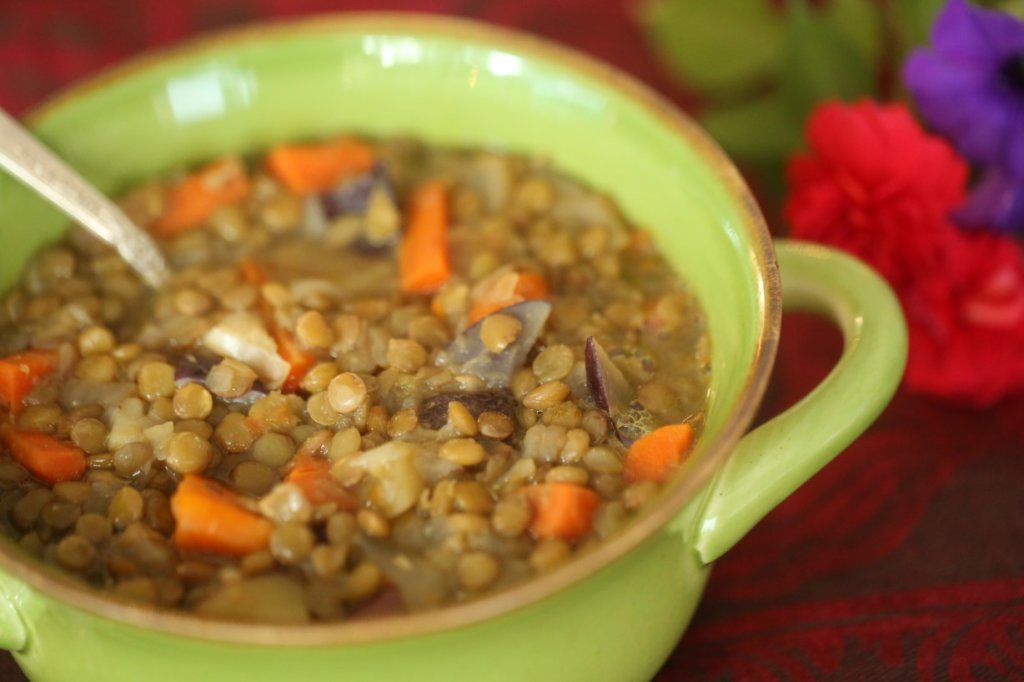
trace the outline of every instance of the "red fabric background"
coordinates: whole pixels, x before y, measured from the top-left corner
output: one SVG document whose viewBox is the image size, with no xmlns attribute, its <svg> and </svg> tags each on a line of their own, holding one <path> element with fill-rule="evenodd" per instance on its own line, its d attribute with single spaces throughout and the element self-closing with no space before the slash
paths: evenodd
<svg viewBox="0 0 1024 682">
<path fill-rule="evenodd" d="M 873 429 L 782 505 L 718 564 L 697 617 L 657 679 L 1024 679 L 1024 399 L 1016 399 L 988 412 L 967 411 L 900 393 Z M 395 0 L 384 3 L 359 0 L 8 0 L 0 3 L 0 106 L 19 114 L 57 88 L 147 48 L 167 44 L 202 31 L 271 16 L 292 16 L 335 10 L 390 9 L 460 14 L 527 30 L 589 52 L 637 76 L 685 106 L 690 100 L 653 58 L 632 18 L 635 3 L 625 0 Z M 824 375 L 840 351 L 838 335 L 822 322 L 804 317 L 786 317 L 779 361 L 763 417 L 798 399 Z M 0 661 L 1 679 L 24 679 L 6 654 Z"/>
</svg>

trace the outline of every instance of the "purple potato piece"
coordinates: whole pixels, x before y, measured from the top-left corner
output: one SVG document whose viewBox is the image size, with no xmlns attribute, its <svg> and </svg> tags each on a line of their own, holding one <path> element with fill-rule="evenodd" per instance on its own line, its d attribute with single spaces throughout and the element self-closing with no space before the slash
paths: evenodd
<svg viewBox="0 0 1024 682">
<path fill-rule="evenodd" d="M 206 356 L 201 356 L 187 355 L 179 358 L 175 366 L 175 382 L 178 387 L 184 386 L 189 383 L 204 383 L 207 375 L 212 368 L 218 361 L 218 359 Z"/>
<path fill-rule="evenodd" d="M 596 404 L 609 416 L 613 418 L 628 408 L 632 399 L 633 391 L 628 381 L 603 348 L 591 335 L 585 342 L 584 355 L 588 387 Z"/>
<path fill-rule="evenodd" d="M 549 301 L 535 300 L 524 302 L 504 308 L 499 312 L 517 318 L 523 327 L 515 341 L 499 353 L 492 353 L 486 348 L 480 336 L 483 320 L 466 329 L 447 346 L 439 361 L 458 372 L 474 375 L 483 380 L 487 386 L 494 388 L 508 387 L 513 372 L 523 365 L 530 351 L 540 336 L 553 307 Z"/>
<path fill-rule="evenodd" d="M 447 423 L 449 403 L 453 401 L 461 402 L 476 419 L 484 412 L 492 411 L 504 414 L 515 421 L 516 403 L 513 394 L 507 389 L 493 389 L 489 390 L 438 394 L 425 399 L 417 409 L 418 422 L 431 429 L 440 429 Z"/>
<path fill-rule="evenodd" d="M 375 187 L 382 184 L 394 200 L 395 194 L 384 166 L 378 163 L 373 166 L 370 171 L 360 174 L 344 182 L 338 186 L 320 195 L 320 202 L 325 216 L 329 221 L 341 215 L 352 214 L 364 214 L 368 205 L 370 197 Z"/>
</svg>

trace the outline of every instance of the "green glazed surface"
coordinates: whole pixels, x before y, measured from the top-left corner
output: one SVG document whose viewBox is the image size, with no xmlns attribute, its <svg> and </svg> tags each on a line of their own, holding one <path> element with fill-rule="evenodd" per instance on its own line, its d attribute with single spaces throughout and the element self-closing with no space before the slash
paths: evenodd
<svg viewBox="0 0 1024 682">
<path fill-rule="evenodd" d="M 40 136 L 105 191 L 115 193 L 139 178 L 226 152 L 257 150 L 277 141 L 351 130 L 382 134 L 409 133 L 438 143 L 491 146 L 546 155 L 563 168 L 615 196 L 629 216 L 652 231 L 662 249 L 695 289 L 707 311 L 715 364 L 705 444 L 728 429 L 732 411 L 744 398 L 758 354 L 768 362 L 775 348 L 758 348 L 762 334 L 774 342 L 765 310 L 777 302 L 771 261 L 758 266 L 762 246 L 749 226 L 759 221 L 733 171 L 699 135 L 670 126 L 663 115 L 611 83 L 568 62 L 533 55 L 533 41 L 498 34 L 493 40 L 456 22 L 374 18 L 354 21 L 331 20 L 253 32 L 154 61 L 68 97 L 43 111 L 31 121 Z M 471 625 L 365 643 L 252 645 L 219 641 L 201 624 L 188 636 L 123 623 L 59 601 L 21 578 L 0 571 L 0 644 L 11 649 L 30 677 L 40 680 L 226 680 L 525 680 L 639 680 L 651 677 L 671 650 L 694 612 L 711 562 L 867 426 L 887 402 L 902 373 L 906 337 L 898 307 L 888 289 L 866 268 L 829 250 L 792 243 L 778 249 L 787 301 L 825 312 L 837 320 L 846 335 L 846 352 L 835 373 L 807 400 L 742 441 L 713 486 L 631 552 L 549 597 Z M 28 255 L 61 233 L 65 221 L 9 178 L 0 179 L 0 285 L 10 285 Z"/>
</svg>

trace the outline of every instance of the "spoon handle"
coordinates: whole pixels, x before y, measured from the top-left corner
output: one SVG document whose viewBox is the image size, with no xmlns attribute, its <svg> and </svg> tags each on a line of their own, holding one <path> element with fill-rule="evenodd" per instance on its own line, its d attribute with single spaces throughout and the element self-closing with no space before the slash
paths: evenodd
<svg viewBox="0 0 1024 682">
<path fill-rule="evenodd" d="M 46 199 L 101 240 L 113 246 L 146 283 L 155 288 L 162 286 L 168 280 L 168 269 L 163 256 L 149 234 L 133 223 L 117 205 L 98 191 L 75 171 L 46 147 L 6 112 L 0 110 L 0 166 Z"/>
</svg>

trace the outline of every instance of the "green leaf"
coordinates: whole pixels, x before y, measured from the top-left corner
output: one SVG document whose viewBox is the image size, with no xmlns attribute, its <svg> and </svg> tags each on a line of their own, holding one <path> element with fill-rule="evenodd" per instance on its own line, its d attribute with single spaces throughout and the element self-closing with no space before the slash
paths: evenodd
<svg viewBox="0 0 1024 682">
<path fill-rule="evenodd" d="M 710 110 L 701 117 L 701 122 L 710 133 L 729 154 L 744 161 L 753 163 L 778 162 L 800 147 L 802 134 L 802 119 L 794 114 L 780 93 L 773 93 L 742 104 Z"/>
<path fill-rule="evenodd" d="M 998 5 L 1000 9 L 1019 18 L 1024 19 L 1024 0 L 1009 0 Z"/>
<path fill-rule="evenodd" d="M 760 78 L 777 71 L 782 22 L 766 0 L 647 0 L 640 8 L 640 20 L 659 55 L 676 70 L 686 85 L 704 93 L 721 94 L 736 92 Z"/>
<path fill-rule="evenodd" d="M 833 0 L 825 8 L 825 19 L 832 29 L 845 36 L 866 64 L 875 64 L 880 60 L 882 51 L 882 33 L 881 16 L 878 3 L 871 0 Z"/>
<path fill-rule="evenodd" d="M 825 19 L 809 10 L 806 0 L 789 0 L 788 19 L 783 51 L 783 90 L 794 113 L 801 117 L 811 110 L 816 103 L 829 99 L 853 100 L 859 97 L 872 94 L 874 85 L 872 66 L 865 61 L 850 38 L 840 32 Z"/>
<path fill-rule="evenodd" d="M 901 31 L 901 47 L 904 52 L 909 51 L 912 47 L 927 43 L 929 39 L 932 25 L 939 12 L 945 4 L 945 0 L 894 0 L 894 10 L 895 20 Z"/>
</svg>

